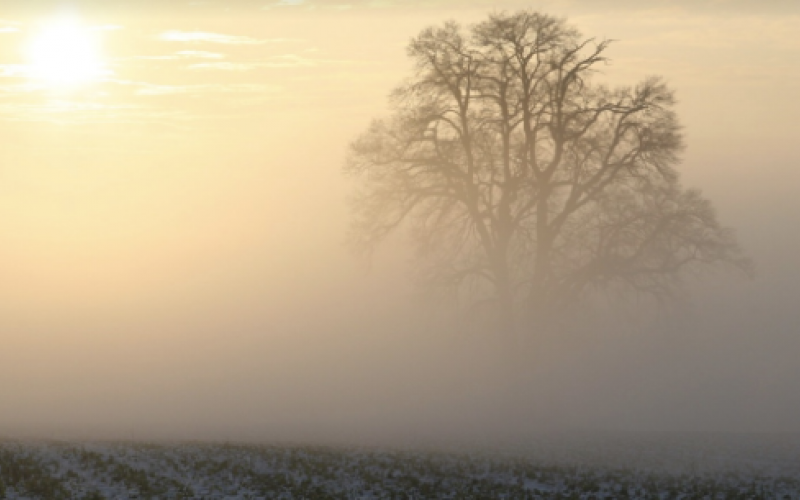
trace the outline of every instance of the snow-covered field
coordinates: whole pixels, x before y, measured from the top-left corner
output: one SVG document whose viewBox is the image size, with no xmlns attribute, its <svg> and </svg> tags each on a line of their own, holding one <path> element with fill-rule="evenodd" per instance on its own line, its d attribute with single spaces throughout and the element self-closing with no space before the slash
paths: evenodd
<svg viewBox="0 0 800 500">
<path fill-rule="evenodd" d="M 800 499 L 800 440 L 797 436 L 687 435 L 569 435 L 534 439 L 498 450 L 469 451 L 452 447 L 437 450 L 395 449 L 195 443 L 86 442 L 0 440 L 0 498 L 90 499 L 167 498 L 398 499 L 444 498 L 463 499 L 513 498 L 610 499 L 638 498 L 645 499 Z"/>
</svg>

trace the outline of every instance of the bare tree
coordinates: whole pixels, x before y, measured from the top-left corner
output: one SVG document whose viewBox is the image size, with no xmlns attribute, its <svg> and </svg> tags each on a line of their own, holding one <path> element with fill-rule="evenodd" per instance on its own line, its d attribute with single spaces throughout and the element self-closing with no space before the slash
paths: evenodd
<svg viewBox="0 0 800 500">
<path fill-rule="evenodd" d="M 611 88 L 592 82 L 592 76 L 605 61 L 610 41 L 587 39 L 561 19 L 529 11 L 495 14 L 466 32 L 453 22 L 423 30 L 407 47 L 416 72 L 392 94 L 393 117 L 375 122 L 353 145 L 345 170 L 362 181 L 354 202 L 355 220 L 352 237 L 362 248 L 371 249 L 395 229 L 409 228 L 419 251 L 422 276 L 428 283 L 445 287 L 470 298 L 472 308 L 495 311 L 511 334 L 534 330 L 592 291 L 616 288 L 668 299 L 678 292 L 681 275 L 709 264 L 729 264 L 748 270 L 750 264 L 742 254 L 731 231 L 719 225 L 712 206 L 698 191 L 683 189 L 675 169 L 683 145 L 673 94 L 661 78 L 651 77 L 633 87 Z"/>
</svg>

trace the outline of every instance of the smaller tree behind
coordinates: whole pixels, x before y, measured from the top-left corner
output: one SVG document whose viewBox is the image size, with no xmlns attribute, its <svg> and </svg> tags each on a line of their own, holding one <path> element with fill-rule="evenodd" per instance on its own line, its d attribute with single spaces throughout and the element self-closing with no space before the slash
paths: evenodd
<svg viewBox="0 0 800 500">
<path fill-rule="evenodd" d="M 371 249 L 397 228 L 408 227 L 417 246 L 421 275 L 426 282 L 470 297 L 473 309 L 491 310 L 510 334 L 535 332 L 592 291 L 615 288 L 663 298 L 675 297 L 683 273 L 709 264 L 727 264 L 750 269 L 731 231 L 719 225 L 711 204 L 697 191 L 682 188 L 675 168 L 683 145 L 672 92 L 660 78 L 651 77 L 632 87 L 611 88 L 591 82 L 593 73 L 605 60 L 609 42 L 584 38 L 563 20 L 527 10 L 513 14 L 494 14 L 465 33 L 455 22 L 424 30 L 409 44 L 408 53 L 416 65 L 414 75 L 392 94 L 394 113 L 389 120 L 375 122 L 353 145 L 345 171 L 361 179 L 361 189 L 355 198 L 353 238 L 361 248 Z"/>
</svg>

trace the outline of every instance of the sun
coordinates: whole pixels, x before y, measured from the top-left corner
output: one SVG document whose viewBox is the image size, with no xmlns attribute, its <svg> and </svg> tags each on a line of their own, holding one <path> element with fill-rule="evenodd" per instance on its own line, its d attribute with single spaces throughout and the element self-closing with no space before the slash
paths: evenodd
<svg viewBox="0 0 800 500">
<path fill-rule="evenodd" d="M 97 32 L 82 25 L 78 20 L 71 18 L 60 18 L 43 24 L 40 30 L 30 41 L 25 50 L 28 62 L 29 73 L 32 78 L 48 86 L 58 88 L 69 88 L 98 81 L 107 74 L 100 48 L 100 42 Z"/>
</svg>

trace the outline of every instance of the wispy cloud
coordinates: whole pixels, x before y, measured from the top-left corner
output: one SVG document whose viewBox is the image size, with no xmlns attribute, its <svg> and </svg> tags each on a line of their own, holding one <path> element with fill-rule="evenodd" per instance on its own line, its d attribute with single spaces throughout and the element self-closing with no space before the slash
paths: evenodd
<svg viewBox="0 0 800 500">
<path fill-rule="evenodd" d="M 219 53 L 204 51 L 180 51 L 175 54 L 180 57 L 187 58 L 215 59 L 220 59 L 225 58 L 225 55 Z"/>
<path fill-rule="evenodd" d="M 119 25 L 114 25 L 108 24 L 110 25 L 105 25 L 95 26 L 91 28 L 92 30 L 99 31 L 115 31 L 123 29 L 123 27 Z"/>
<path fill-rule="evenodd" d="M 247 63 L 225 62 L 215 62 L 211 63 L 198 63 L 190 65 L 189 68 L 195 70 L 211 70 L 234 71 L 249 71 L 263 67 L 263 63 Z"/>
<path fill-rule="evenodd" d="M 134 59 L 153 60 L 171 60 L 194 59 L 224 59 L 226 56 L 220 53 L 205 51 L 180 51 L 170 54 L 154 56 L 135 56 Z"/>
<path fill-rule="evenodd" d="M 0 78 L 4 77 L 8 78 L 23 77 L 27 74 L 27 66 L 20 64 L 0 64 Z"/>
<path fill-rule="evenodd" d="M 158 96 L 186 94 L 215 93 L 264 94 L 269 93 L 273 93 L 281 91 L 282 87 L 276 85 L 258 84 L 203 84 L 181 85 L 159 85 L 146 83 L 126 82 L 128 84 L 137 85 L 141 87 L 135 94 L 142 96 Z"/>
<path fill-rule="evenodd" d="M 262 9 L 267 10 L 285 7 L 302 6 L 306 9 L 313 10 L 348 10 L 360 8 L 367 8 L 372 9 L 376 8 L 399 7 L 410 7 L 419 8 L 452 5 L 475 7 L 486 5 L 487 6 L 493 6 L 498 0 L 384 0 L 351 0 L 347 1 L 335 0 L 278 0 L 263 6 Z"/>
<path fill-rule="evenodd" d="M 249 71 L 264 68 L 285 68 L 308 67 L 317 66 L 317 62 L 313 60 L 305 58 L 292 54 L 275 56 L 263 61 L 239 63 L 231 62 L 220 62 L 198 63 L 190 65 L 189 68 L 195 70 L 211 70 L 234 71 Z"/>
<path fill-rule="evenodd" d="M 277 43 L 298 41 L 300 40 L 287 38 L 265 39 L 259 39 L 246 36 L 230 35 L 208 32 L 167 31 L 161 34 L 159 38 L 165 41 L 179 42 L 212 43 L 236 45 L 258 45 L 270 43 Z"/>
<path fill-rule="evenodd" d="M 40 87 L 34 84 L 30 83 L 20 83 L 18 84 L 4 85 L 0 85 L 0 93 L 9 94 L 28 94 L 33 93 L 41 89 Z"/>
<path fill-rule="evenodd" d="M 246 71 L 255 70 L 265 68 L 288 68 L 315 67 L 325 65 L 357 65 L 364 64 L 365 61 L 326 59 L 312 59 L 295 54 L 285 54 L 283 55 L 275 56 L 256 62 L 229 62 L 225 61 L 197 63 L 189 65 L 189 69 L 196 70 Z"/>
<path fill-rule="evenodd" d="M 41 102 L 8 102 L 0 104 L 0 116 L 3 120 L 23 122 L 44 122 L 76 124 L 81 123 L 112 123 L 131 120 L 135 115 L 142 115 L 143 111 L 141 107 L 133 104 L 113 104 L 66 99 L 52 99 Z M 140 117 L 139 121 L 143 121 Z"/>
</svg>

